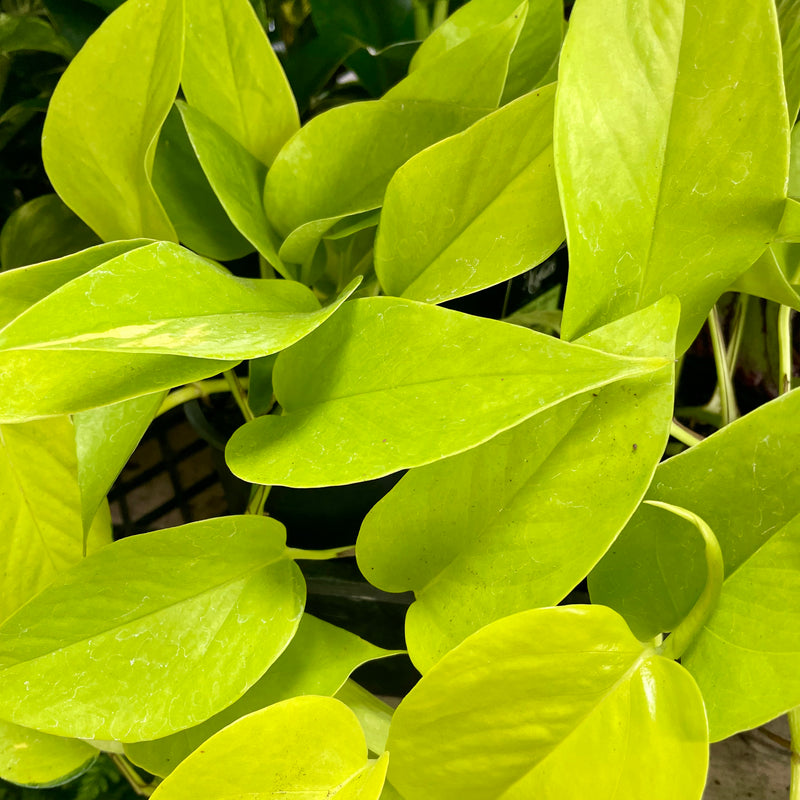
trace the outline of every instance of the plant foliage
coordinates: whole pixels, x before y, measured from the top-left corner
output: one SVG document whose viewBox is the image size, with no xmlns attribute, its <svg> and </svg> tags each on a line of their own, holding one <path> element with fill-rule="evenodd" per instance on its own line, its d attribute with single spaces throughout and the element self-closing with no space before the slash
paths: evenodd
<svg viewBox="0 0 800 800">
<path fill-rule="evenodd" d="M 472 0 L 447 15 L 447 1 L 251 3 L 247 0 L 133 0 L 68 4 L 46 1 L 0 16 L 0 70 L 15 91 L 31 91 L 24 55 L 54 60 L 58 81 L 0 111 L 0 150 L 46 106 L 41 153 L 51 189 L 17 204 L 0 233 L 0 758 L 0 779 L 26 788 L 76 783 L 78 797 L 119 796 L 120 785 L 103 750 L 138 789 L 159 799 L 299 796 L 343 800 L 700 799 L 711 743 L 800 707 L 800 396 L 793 388 L 792 309 L 800 310 L 800 171 L 794 122 L 800 105 L 800 4 L 792 0 L 578 0 L 567 21 L 561 0 Z M 225 449 L 227 465 L 253 492 L 243 512 L 113 541 L 106 494 L 155 416 L 185 400 L 186 383 L 198 397 L 228 388 L 242 416 Z M 394 710 L 348 678 L 360 664 L 397 655 L 307 612 L 303 563 L 355 555 L 364 580 L 387 593 L 414 592 L 405 623 L 406 652 L 422 677 Z M 300 550 L 264 506 L 270 486 L 304 490 L 364 483 L 395 474 L 395 485 L 369 509 L 356 540 Z M 705 347 L 714 353 L 715 396 L 691 400 L 691 363 Z M 771 388 L 754 403 L 741 392 L 746 368 Z M 488 311 L 492 288 L 506 284 L 505 303 Z M 12 175 L 17 200 L 29 189 Z"/>
</svg>

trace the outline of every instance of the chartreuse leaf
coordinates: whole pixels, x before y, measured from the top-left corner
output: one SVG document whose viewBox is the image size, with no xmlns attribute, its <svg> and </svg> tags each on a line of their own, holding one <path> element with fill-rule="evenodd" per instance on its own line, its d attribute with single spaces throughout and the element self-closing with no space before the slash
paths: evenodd
<svg viewBox="0 0 800 800">
<path fill-rule="evenodd" d="M 356 715 L 363 730 L 369 750 L 376 754 L 385 752 L 389 728 L 394 709 L 390 706 L 352 680 L 347 680 L 335 694 L 336 698 L 347 705 Z"/>
<path fill-rule="evenodd" d="M 42 156 L 49 179 L 62 199 L 104 240 L 125 239 L 143 236 L 174 241 L 177 236 L 150 182 L 158 133 L 178 90 L 183 50 L 183 3 L 172 0 L 128 0 L 110 15 L 71 62 L 52 94 L 42 136 Z M 98 75 L 113 75 L 113 80 L 98 82 Z"/>
<path fill-rule="evenodd" d="M 343 217 L 380 207 L 387 184 L 397 168 L 422 149 L 465 128 L 498 105 L 507 71 L 508 60 L 522 26 L 526 2 L 500 23 L 467 40 L 443 56 L 428 70 L 419 70 L 395 86 L 381 100 L 350 104 L 332 109 L 313 119 L 285 145 L 270 170 L 265 183 L 264 202 L 268 217 L 279 234 L 284 238 L 302 226 L 325 220 L 328 227 L 308 229 L 306 248 L 310 253 L 321 235 Z"/>
<path fill-rule="evenodd" d="M 65 572 L 0 626 L 0 718 L 45 732 L 90 739 L 137 741 L 159 737 L 201 722 L 231 704 L 259 679 L 285 648 L 298 626 L 305 598 L 305 586 L 298 566 L 287 556 L 284 527 L 270 518 L 250 516 L 218 518 L 124 539 L 92 555 Z"/>
<path fill-rule="evenodd" d="M 5 619 L 67 568 L 81 561 L 83 556 L 83 531 L 74 428 L 70 418 L 58 417 L 14 425 L 0 425 L 0 523 L 3 533 L 0 543 L 0 571 L 3 575 L 3 590 L 0 594 L 0 620 Z M 111 541 L 110 527 L 96 527 L 88 543 L 94 551 Z M 89 520 L 90 524 L 99 504 L 99 499 Z"/>
<path fill-rule="evenodd" d="M 4 619 L 55 578 L 58 573 L 81 560 L 83 551 L 74 431 L 67 417 L 15 425 L 0 425 L 0 521 L 4 534 L 0 548 L 0 570 L 4 577 L 0 605 L 0 619 Z M 81 772 L 96 758 L 97 750 L 82 742 L 56 737 L 0 720 L 0 779 L 19 784 L 43 787 L 65 782 Z M 111 527 L 107 506 L 98 514 L 87 540 L 87 549 L 92 552 L 111 542 Z"/>
<path fill-rule="evenodd" d="M 781 38 L 784 80 L 790 124 L 794 124 L 800 110 L 800 2 L 796 0 L 776 0 L 776 4 Z"/>
<path fill-rule="evenodd" d="M 278 255 L 279 241 L 266 216 L 262 202 L 262 194 L 267 168 L 220 127 L 196 109 L 178 101 L 177 106 L 180 112 L 193 148 L 211 186 L 233 224 L 270 264 L 286 277 L 291 277 L 291 273 L 283 264 Z"/>
<path fill-rule="evenodd" d="M 411 659 L 423 673 L 467 636 L 497 618 L 525 609 L 557 603 L 587 574 L 629 519 L 646 491 L 667 442 L 673 402 L 673 369 L 669 363 L 653 374 L 621 381 L 572 398 L 465 453 L 410 471 L 366 516 L 357 543 L 358 566 L 369 581 L 387 591 L 415 591 L 416 599 L 406 616 L 406 639 Z M 580 343 L 624 356 L 672 358 L 678 318 L 677 302 L 663 302 L 586 336 Z"/>
<path fill-rule="evenodd" d="M 412 158 L 396 172 L 387 189 L 375 249 L 375 269 L 386 293 L 427 302 L 441 302 L 486 288 L 538 265 L 554 251 L 565 238 L 553 164 L 552 134 L 555 85 L 550 85 L 492 113 L 462 133 L 438 143 Z"/>
<path fill-rule="evenodd" d="M 800 704 L 800 683 L 796 667 L 800 646 L 796 633 L 800 620 L 800 474 L 794 456 L 800 446 L 800 393 L 792 392 L 735 421 L 689 450 L 658 466 L 648 498 L 684 507 L 703 518 L 716 534 L 724 557 L 725 579 L 717 609 L 682 659 L 702 689 L 707 706 L 712 741 L 761 724 Z M 702 543 L 690 525 L 643 505 L 592 574 L 589 583 L 593 600 L 611 605 L 624 615 L 636 634 L 643 637 L 674 629 L 686 617 L 703 589 L 706 579 Z"/>
<path fill-rule="evenodd" d="M 0 275 L 0 326 L 5 327 L 17 316 L 61 286 L 119 255 L 148 244 L 149 240 L 130 240 L 103 244 L 56 260 L 14 269 Z"/>
<path fill-rule="evenodd" d="M 165 777 L 195 750 L 214 734 L 244 716 L 278 702 L 300 695 L 317 695 L 332 696 L 340 689 L 355 668 L 368 661 L 395 654 L 377 647 L 342 629 L 306 614 L 302 618 L 294 637 L 285 650 L 264 675 L 234 704 L 198 725 L 160 739 L 126 745 L 125 752 L 133 762 L 152 773 Z"/>
<path fill-rule="evenodd" d="M 0 779 L 20 785 L 45 788 L 62 784 L 78 776 L 92 764 L 99 754 L 97 749 L 81 741 L 56 737 L 9 723 L 0 720 Z"/>
<path fill-rule="evenodd" d="M 75 437 L 83 523 L 85 531 L 89 527 L 98 507 L 127 462 L 158 410 L 165 394 L 161 392 L 74 414 Z"/>
<path fill-rule="evenodd" d="M 106 262 L 61 287 L 17 317 L 0 332 L 0 421 L 81 411 L 158 391 L 218 373 L 240 359 L 262 356 L 288 346 L 323 322 L 355 287 L 353 282 L 338 299 L 323 309 L 308 288 L 287 280 L 244 280 L 174 244 L 162 242 L 146 246 Z M 5 278 L 14 272 L 0 274 L 0 292 Z M 25 384 L 19 384 L 19 374 L 26 374 Z"/>
<path fill-rule="evenodd" d="M 700 799 L 705 781 L 708 755 L 706 722 L 701 695 L 689 673 L 636 639 L 618 615 L 602 606 L 574 606 L 530 610 L 501 619 L 472 635 L 434 667 L 403 700 L 394 714 L 387 745 L 391 758 L 388 779 L 407 800 L 527 800 L 532 797 L 565 800 L 590 797 L 641 800 Z"/>
<path fill-rule="evenodd" d="M 298 112 L 290 87 L 268 38 L 248 0 L 186 0 L 186 48 L 181 81 L 188 103 L 220 126 L 253 156 L 266 165 L 271 164 L 283 144 L 299 127 Z"/>
<path fill-rule="evenodd" d="M 530 0 L 526 20 L 511 57 L 502 102 L 506 103 L 540 85 L 556 60 L 561 46 L 563 22 L 563 0 Z M 516 0 L 471 0 L 453 14 L 427 37 L 415 54 L 411 62 L 411 71 L 427 65 L 468 38 L 490 26 L 501 22 L 518 7 Z"/>
<path fill-rule="evenodd" d="M 95 234 L 54 194 L 47 194 L 36 198 L 22 205 L 9 216 L 0 233 L 0 265 L 6 270 L 65 256 L 99 243 Z"/>
<path fill-rule="evenodd" d="M 577 3 L 561 55 L 555 129 L 555 152 L 570 254 L 570 274 L 561 332 L 567 340 L 653 302 L 668 292 L 680 298 L 682 313 L 677 352 L 682 353 L 695 336 L 717 297 L 756 260 L 778 228 L 784 205 L 788 149 L 788 125 L 780 61 L 782 55 L 773 0 L 744 3 L 720 3 L 715 0 L 669 0 L 646 12 L 633 0 Z"/>
<path fill-rule="evenodd" d="M 173 107 L 166 119 L 160 134 L 153 168 L 153 185 L 182 243 L 199 254 L 223 261 L 242 257 L 252 251 L 253 247 L 242 235 L 230 220 L 206 177 L 195 153 L 177 108 Z"/>
<path fill-rule="evenodd" d="M 368 760 L 364 736 L 353 713 L 343 704 L 333 698 L 309 696 L 293 698 L 248 715 L 218 733 L 184 761 L 153 793 L 154 800 L 189 800 L 196 797 L 243 798 L 254 800 L 282 800 L 288 796 L 314 800 L 378 800 L 384 781 L 389 754 L 374 762 Z"/>
<path fill-rule="evenodd" d="M 347 302 L 318 336 L 311 336 L 278 357 L 272 382 L 284 415 L 259 417 L 236 431 L 228 444 L 225 457 L 234 473 L 251 482 L 302 487 L 346 484 L 386 475 L 403 468 L 426 464 L 469 449 L 571 397 L 625 378 L 648 375 L 663 368 L 671 361 L 663 357 L 628 357 L 567 343 L 519 327 L 405 300 L 379 297 Z"/>
<path fill-rule="evenodd" d="M 731 286 L 732 290 L 771 300 L 780 304 L 786 305 L 800 311 L 800 296 L 797 289 L 790 281 L 786 273 L 783 256 L 787 247 L 796 247 L 793 245 L 773 244 L 765 250 L 756 262 Z"/>
</svg>

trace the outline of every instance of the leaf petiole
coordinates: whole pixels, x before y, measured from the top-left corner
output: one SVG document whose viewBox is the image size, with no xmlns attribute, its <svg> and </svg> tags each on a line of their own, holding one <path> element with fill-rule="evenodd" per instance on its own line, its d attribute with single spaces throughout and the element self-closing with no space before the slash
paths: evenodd
<svg viewBox="0 0 800 800">
<path fill-rule="evenodd" d="M 716 607 L 724 580 L 724 565 L 722 553 L 717 538 L 706 522 L 694 513 L 678 506 L 658 501 L 646 500 L 647 504 L 670 512 L 692 523 L 704 539 L 707 570 L 707 577 L 705 586 L 694 606 L 681 623 L 672 631 L 663 648 L 663 656 L 675 660 L 679 658 L 700 632 Z"/>
<path fill-rule="evenodd" d="M 718 310 L 716 306 L 710 311 L 708 322 L 717 373 L 723 426 L 738 418 L 739 414 L 733 385 L 732 374 Z"/>
<path fill-rule="evenodd" d="M 296 548 L 287 548 L 287 554 L 294 560 L 328 560 L 340 558 L 355 557 L 355 546 L 349 546 L 324 550 L 307 550 Z"/>
</svg>

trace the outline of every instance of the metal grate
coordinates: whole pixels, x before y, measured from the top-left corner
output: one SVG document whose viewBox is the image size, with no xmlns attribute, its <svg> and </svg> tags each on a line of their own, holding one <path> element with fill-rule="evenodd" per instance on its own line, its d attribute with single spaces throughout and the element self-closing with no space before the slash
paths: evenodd
<svg viewBox="0 0 800 800">
<path fill-rule="evenodd" d="M 222 456 L 201 438 L 188 422 L 182 408 L 176 408 L 154 421 L 114 485 L 109 495 L 115 539 L 151 530 L 164 528 L 229 513 L 229 506 L 214 462 Z"/>
</svg>

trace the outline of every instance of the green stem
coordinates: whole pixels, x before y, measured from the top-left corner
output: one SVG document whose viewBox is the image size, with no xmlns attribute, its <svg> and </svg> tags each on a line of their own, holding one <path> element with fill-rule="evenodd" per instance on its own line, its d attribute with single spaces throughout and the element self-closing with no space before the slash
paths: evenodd
<svg viewBox="0 0 800 800">
<path fill-rule="evenodd" d="M 264 512 L 264 508 L 270 491 L 272 487 L 264 485 L 256 485 L 253 492 L 247 507 L 246 513 L 261 516 Z"/>
<path fill-rule="evenodd" d="M 187 385 L 169 393 L 164 400 L 156 415 L 159 416 L 191 400 L 209 396 L 212 394 L 230 391 L 230 387 L 227 380 L 223 378 L 203 381 L 198 382 Z"/>
<path fill-rule="evenodd" d="M 718 385 L 720 396 L 721 410 L 723 426 L 738 418 L 739 414 L 736 402 L 731 372 L 728 365 L 728 357 L 718 311 L 715 305 L 709 314 L 708 321 L 718 378 Z"/>
<path fill-rule="evenodd" d="M 234 370 L 229 370 L 223 373 L 236 402 L 240 409 L 246 421 L 250 421 L 256 418 L 248 404 L 245 391 L 242 383 Z"/>
<path fill-rule="evenodd" d="M 663 656 L 672 659 L 678 659 L 697 636 L 716 607 L 724 580 L 724 565 L 722 553 L 717 538 L 707 523 L 698 516 L 683 508 L 659 501 L 644 501 L 648 504 L 668 511 L 692 523 L 704 539 L 707 571 L 706 583 L 700 596 L 691 610 L 681 623 L 674 629 L 664 645 Z"/>
<path fill-rule="evenodd" d="M 735 373 L 735 369 L 742 343 L 749 304 L 750 296 L 741 292 L 737 298 L 733 323 L 730 341 L 728 345 L 728 368 L 731 374 Z"/>
<path fill-rule="evenodd" d="M 689 447 L 693 447 L 702 441 L 704 437 L 701 436 L 682 424 L 677 420 L 673 418 L 671 424 L 670 435 L 677 440 Z"/>
<path fill-rule="evenodd" d="M 298 560 L 332 560 L 330 559 L 353 557 L 355 554 L 355 546 L 349 546 L 345 547 L 335 548 L 324 550 L 308 550 L 293 548 L 287 548 L 287 553 L 291 559 Z"/>
<path fill-rule="evenodd" d="M 800 800 L 800 708 L 794 708 L 788 715 L 792 749 L 791 756 L 791 779 L 790 800 Z"/>
<path fill-rule="evenodd" d="M 447 19 L 449 12 L 449 0 L 435 0 L 433 9 L 433 13 L 431 29 L 434 30 L 442 24 Z"/>
<path fill-rule="evenodd" d="M 415 39 L 422 41 L 427 38 L 431 31 L 431 22 L 427 3 L 423 0 L 414 0 L 413 6 Z"/>
<path fill-rule="evenodd" d="M 792 367 L 792 308 L 782 305 L 779 310 L 778 315 L 779 366 L 779 394 L 785 394 L 791 390 Z"/>
<path fill-rule="evenodd" d="M 506 290 L 501 313 L 500 318 L 502 320 L 506 318 L 512 285 L 512 280 L 509 279 L 507 282 Z"/>
<path fill-rule="evenodd" d="M 263 256 L 259 254 L 259 271 L 261 279 L 275 279 L 276 273 L 272 266 Z"/>
<path fill-rule="evenodd" d="M 141 796 L 146 797 L 150 797 L 155 790 L 155 786 L 143 780 L 124 756 L 114 753 L 107 753 L 109 757 L 123 776 L 129 783 L 135 792 Z"/>
</svg>

